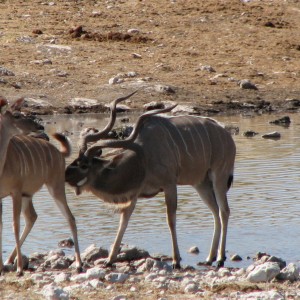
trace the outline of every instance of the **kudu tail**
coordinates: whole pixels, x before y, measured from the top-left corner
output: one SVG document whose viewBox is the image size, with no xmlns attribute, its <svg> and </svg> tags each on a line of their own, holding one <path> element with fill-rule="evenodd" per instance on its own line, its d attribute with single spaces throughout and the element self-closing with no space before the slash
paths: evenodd
<svg viewBox="0 0 300 300">
<path fill-rule="evenodd" d="M 230 188 L 233 184 L 233 180 L 234 176 L 232 175 L 230 175 L 227 182 L 227 187 L 229 191 Z"/>
<path fill-rule="evenodd" d="M 55 133 L 54 132 L 53 137 L 61 143 L 61 147 L 60 151 L 63 156 L 65 157 L 69 157 L 71 154 L 71 145 L 68 138 L 64 135 L 60 133 Z"/>
</svg>

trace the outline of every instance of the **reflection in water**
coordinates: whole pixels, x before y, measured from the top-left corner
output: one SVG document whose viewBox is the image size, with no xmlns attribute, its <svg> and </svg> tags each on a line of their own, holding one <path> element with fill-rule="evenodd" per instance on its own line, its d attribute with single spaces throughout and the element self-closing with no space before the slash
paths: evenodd
<svg viewBox="0 0 300 300">
<path fill-rule="evenodd" d="M 250 118 L 233 117 L 227 118 L 215 118 L 223 122 L 240 127 L 240 135 L 234 136 L 237 146 L 237 154 L 234 183 L 228 195 L 231 211 L 227 245 L 228 257 L 236 252 L 245 259 L 242 263 L 226 262 L 231 266 L 239 266 L 251 264 L 245 257 L 252 256 L 259 251 L 269 252 L 289 261 L 299 261 L 299 227 L 300 223 L 299 184 L 300 157 L 299 152 L 299 115 L 291 115 L 292 123 L 288 129 L 267 123 L 275 117 L 265 116 Z M 213 229 L 213 218 L 208 209 L 191 187 L 179 187 L 179 195 L 177 221 L 178 241 L 184 264 L 193 264 L 206 258 L 210 246 Z M 76 197 L 68 185 L 66 189 L 69 205 L 77 220 L 81 250 L 92 244 L 109 248 L 113 241 L 118 227 L 119 215 L 90 193 Z M 156 198 L 139 200 L 124 237 L 123 242 L 146 249 L 151 253 L 171 254 L 171 241 L 168 227 L 165 218 L 165 208 L 163 194 L 159 194 Z M 39 217 L 31 233 L 23 246 L 23 252 L 27 254 L 37 251 L 47 251 L 56 247 L 58 241 L 71 235 L 68 225 L 46 190 L 44 189 L 34 196 L 34 205 Z M 48 117 L 44 119 L 50 133 L 56 131 L 66 131 L 75 133 L 70 135 L 76 156 L 78 133 L 82 127 L 94 126 L 101 129 L 109 119 L 99 115 L 71 116 Z M 3 204 L 4 218 L 3 249 L 6 254 L 14 247 L 14 239 L 10 225 L 12 221 L 11 200 L 6 198 Z M 276 130 L 282 134 L 282 138 L 277 141 L 261 139 L 261 135 Z M 261 134 L 252 138 L 246 138 L 241 134 L 247 130 L 254 130 Z M 200 254 L 196 256 L 186 253 L 191 246 L 199 246 Z M 67 250 L 68 254 L 74 251 Z"/>
</svg>

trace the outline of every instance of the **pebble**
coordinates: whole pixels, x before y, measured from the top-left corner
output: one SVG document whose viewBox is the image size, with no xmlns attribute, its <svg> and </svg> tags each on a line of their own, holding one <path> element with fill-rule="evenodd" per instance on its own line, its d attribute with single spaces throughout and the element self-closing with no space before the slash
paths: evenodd
<svg viewBox="0 0 300 300">
<path fill-rule="evenodd" d="M 262 138 L 269 139 L 279 139 L 281 138 L 281 134 L 279 132 L 276 131 L 262 135 Z"/>
<path fill-rule="evenodd" d="M 245 89 L 251 89 L 258 90 L 258 89 L 255 84 L 254 84 L 248 80 L 246 79 L 239 81 L 239 84 L 240 88 Z"/>
<path fill-rule="evenodd" d="M 135 293 L 139 292 L 139 285 L 147 284 L 147 289 L 144 296 L 154 295 L 167 296 L 167 291 L 176 291 L 176 294 L 191 294 L 187 297 L 205 297 L 211 300 L 214 296 L 213 289 L 230 284 L 235 284 L 248 282 L 249 283 L 269 282 L 275 279 L 282 280 L 291 282 L 299 280 L 299 268 L 296 263 L 292 263 L 287 266 L 282 259 L 266 254 L 261 253 L 257 258 L 247 269 L 243 268 L 235 270 L 227 268 L 198 270 L 190 271 L 173 271 L 170 263 L 149 257 L 145 258 L 139 258 L 131 264 L 132 269 L 128 269 L 129 265 L 128 262 L 116 263 L 113 270 L 99 266 L 93 266 L 86 264 L 86 273 L 75 274 L 71 267 L 64 271 L 56 271 L 51 269 L 51 263 L 47 267 L 46 271 L 38 272 L 32 274 L 25 272 L 25 276 L 30 275 L 29 279 L 33 282 L 36 293 L 41 293 L 45 299 L 55 300 L 58 299 L 72 299 L 76 298 L 76 293 L 84 294 L 87 299 L 92 299 L 95 292 L 100 289 L 104 289 L 115 294 L 109 299 L 125 299 L 129 295 L 117 294 L 118 288 L 118 284 L 126 283 L 129 293 Z M 248 291 L 231 292 L 229 298 L 248 299 L 283 299 L 281 293 L 275 290 L 254 292 Z M 40 254 L 36 253 L 32 256 L 41 264 L 50 259 L 67 259 L 62 250 L 55 250 L 45 254 Z M 94 245 L 92 245 L 83 252 L 84 262 L 86 263 L 100 248 Z M 120 272 L 123 268 L 127 268 L 127 272 Z M 128 246 L 123 249 L 138 249 L 135 247 L 129 248 Z M 137 251 L 132 250 L 131 255 Z M 20 282 L 19 278 L 15 279 Z M 139 253 L 135 254 L 139 257 Z"/>
</svg>

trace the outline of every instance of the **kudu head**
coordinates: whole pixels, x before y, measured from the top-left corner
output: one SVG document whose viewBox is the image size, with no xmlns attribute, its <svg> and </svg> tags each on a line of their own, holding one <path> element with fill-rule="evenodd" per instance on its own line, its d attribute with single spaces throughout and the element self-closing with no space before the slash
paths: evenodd
<svg viewBox="0 0 300 300">
<path fill-rule="evenodd" d="M 135 177 L 142 176 L 145 174 L 139 170 L 139 165 L 141 162 L 137 157 L 129 153 L 123 152 L 116 155 L 111 159 L 105 159 L 101 157 L 103 148 L 114 148 L 129 149 L 135 152 L 143 152 L 142 148 L 138 145 L 134 143 L 143 124 L 143 121 L 150 116 L 171 111 L 177 104 L 166 108 L 150 111 L 145 113 L 139 117 L 132 133 L 127 139 L 115 141 L 116 140 L 105 141 L 101 141 L 99 145 L 91 147 L 84 152 L 80 152 L 79 157 L 72 162 L 66 169 L 66 181 L 72 186 L 76 188 L 76 194 L 80 194 L 84 186 L 89 186 L 95 179 L 97 176 L 97 179 L 104 177 L 117 167 L 124 166 L 126 161 L 130 167 L 128 171 L 128 177 L 133 173 Z M 98 185 L 102 183 L 97 181 Z M 88 130 L 87 135 L 88 137 Z"/>
<path fill-rule="evenodd" d="M 4 97 L 0 96 L 0 130 L 5 131 L 12 136 L 18 134 L 24 134 L 26 135 L 32 133 L 39 133 L 43 131 L 44 127 L 32 118 L 24 115 L 20 111 L 21 107 L 24 102 L 24 97 L 17 100 L 11 105 L 9 106 L 7 101 Z"/>
</svg>

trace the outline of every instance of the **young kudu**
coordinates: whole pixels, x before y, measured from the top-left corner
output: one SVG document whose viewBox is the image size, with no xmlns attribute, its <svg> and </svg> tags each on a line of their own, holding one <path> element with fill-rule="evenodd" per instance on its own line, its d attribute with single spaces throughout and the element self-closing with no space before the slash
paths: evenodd
<svg viewBox="0 0 300 300">
<path fill-rule="evenodd" d="M 210 251 L 205 263 L 210 264 L 217 259 L 217 267 L 224 266 L 227 228 L 230 211 L 227 200 L 227 194 L 232 182 L 236 147 L 231 135 L 217 122 L 209 118 L 185 115 L 170 117 L 155 115 L 159 113 L 170 111 L 173 107 L 146 113 L 139 118 L 133 132 L 127 140 L 115 141 L 103 141 L 87 150 L 85 145 L 79 156 L 66 170 L 66 181 L 75 188 L 78 195 L 84 190 L 89 191 L 106 202 L 119 205 L 121 213 L 119 228 L 115 241 L 106 263 L 111 264 L 116 260 L 122 238 L 138 198 L 151 198 L 160 192 L 164 192 L 167 211 L 167 219 L 171 234 L 173 249 L 173 268 L 180 268 L 180 255 L 177 242 L 176 231 L 177 185 L 192 185 L 212 212 L 214 219 L 214 232 Z M 101 158 L 101 148 L 123 148 L 122 152 L 109 159 Z M 95 140 L 95 135 L 86 133 L 86 141 Z"/>
<path fill-rule="evenodd" d="M 37 218 L 36 212 L 33 206 L 32 199 L 33 195 L 45 184 L 68 222 L 72 232 L 75 246 L 76 261 L 76 265 L 79 271 L 82 265 L 80 257 L 77 235 L 77 230 L 75 220 L 67 204 L 65 193 L 65 156 L 68 156 L 71 152 L 70 144 L 63 135 L 57 134 L 54 136 L 62 145 L 62 153 L 53 145 L 42 139 L 26 136 L 31 132 L 37 132 L 44 128 L 30 118 L 22 116 L 19 112 L 16 116 L 12 112 L 4 110 L 8 103 L 4 98 L 0 98 L 0 107 L 1 111 L 0 120 L 0 216 L 0 274 L 3 270 L 2 249 L 2 198 L 11 195 L 13 202 L 13 228 L 15 236 L 16 246 L 14 250 L 9 257 L 5 264 L 12 264 L 17 255 L 17 274 L 22 275 L 23 271 L 21 247 L 27 236 L 30 232 Z M 22 210 L 25 220 L 25 228 L 19 238 L 20 224 L 20 214 Z M 21 99 L 12 106 L 12 110 L 18 110 L 23 101 Z"/>
</svg>

